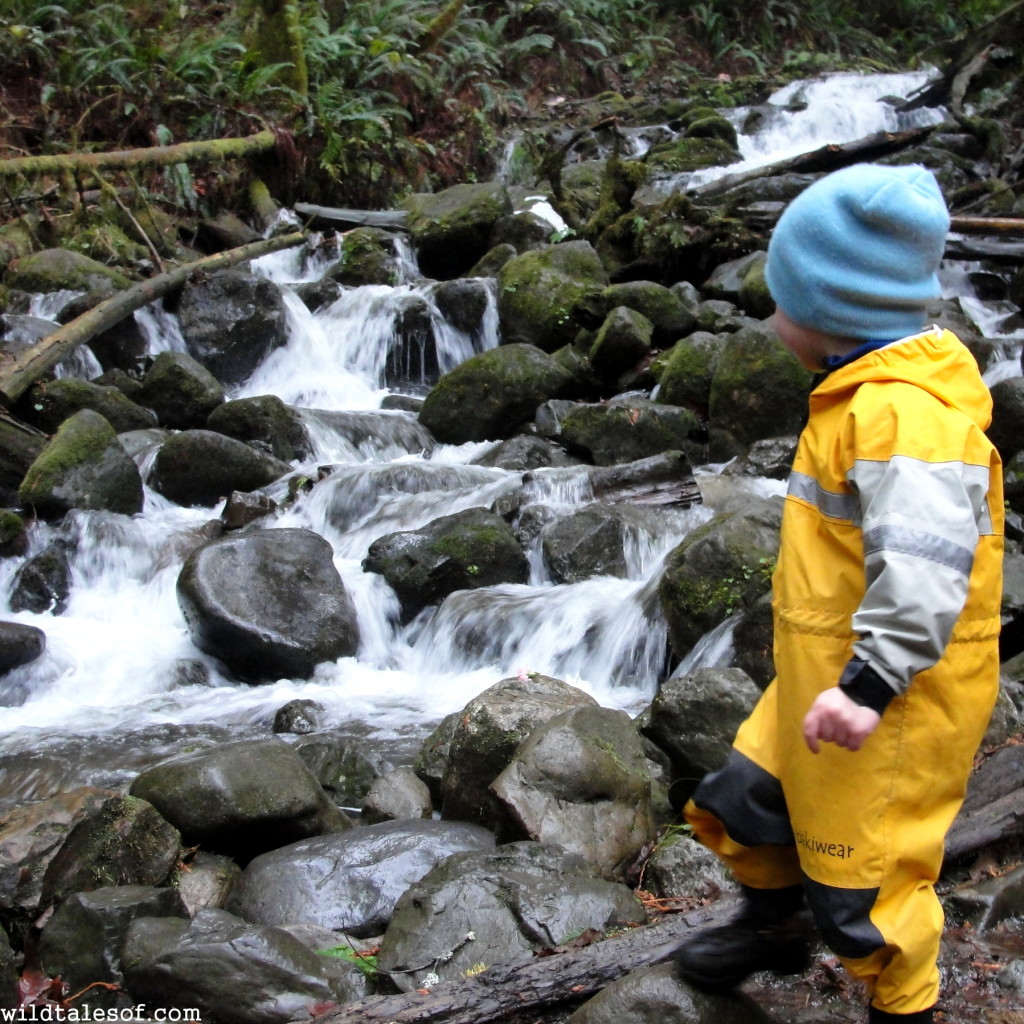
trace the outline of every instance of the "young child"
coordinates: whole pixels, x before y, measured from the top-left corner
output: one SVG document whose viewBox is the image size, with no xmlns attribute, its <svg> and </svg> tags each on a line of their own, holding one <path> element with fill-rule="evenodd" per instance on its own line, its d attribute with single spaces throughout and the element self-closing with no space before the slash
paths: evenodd
<svg viewBox="0 0 1024 1024">
<path fill-rule="evenodd" d="M 703 780 L 684 812 L 697 837 L 724 859 L 743 888 L 744 907 L 735 921 L 697 934 L 675 954 L 681 975 L 708 989 L 732 988 L 754 971 L 796 972 L 806 967 L 809 942 L 801 906 L 809 904 L 823 939 L 870 994 L 869 1021 L 931 1022 L 939 993 L 938 952 L 944 916 L 933 888 L 941 867 L 945 834 L 960 807 L 973 760 L 998 693 L 1003 499 L 999 459 L 985 435 L 992 404 L 975 361 L 953 333 L 925 325 L 925 304 L 939 295 L 937 273 L 950 220 L 934 176 L 921 166 L 858 165 L 827 175 L 790 203 L 773 233 L 765 266 L 779 337 L 807 368 L 829 373 L 810 395 L 810 415 L 796 453 L 785 504 L 779 560 L 773 583 L 775 679 L 738 733 L 727 764 Z"/>
</svg>

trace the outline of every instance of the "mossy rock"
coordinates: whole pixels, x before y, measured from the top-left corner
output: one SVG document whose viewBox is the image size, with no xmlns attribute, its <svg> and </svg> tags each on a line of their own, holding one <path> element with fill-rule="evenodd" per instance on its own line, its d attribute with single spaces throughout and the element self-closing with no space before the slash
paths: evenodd
<svg viewBox="0 0 1024 1024">
<path fill-rule="evenodd" d="M 707 417 L 712 381 L 725 346 L 726 336 L 712 334 L 707 332 L 696 332 L 676 343 L 665 356 L 659 379 L 660 386 L 657 397 L 659 402 L 695 410 L 703 419 Z"/>
<path fill-rule="evenodd" d="M 174 429 L 186 430 L 203 426 L 212 412 L 225 401 L 224 388 L 213 374 L 186 352 L 168 352 L 159 353 L 142 381 L 141 402 L 155 411 L 161 425 Z"/>
<path fill-rule="evenodd" d="M 345 286 L 380 285 L 392 286 L 398 283 L 398 270 L 394 236 L 385 230 L 371 227 L 359 227 L 348 232 L 342 237 L 341 254 L 338 262 L 325 275 Z"/>
<path fill-rule="evenodd" d="M 133 283 L 125 275 L 85 255 L 64 248 L 54 248 L 27 255 L 15 261 L 8 269 L 5 279 L 7 287 L 31 293 L 45 293 L 67 289 L 89 293 L 95 303 L 129 286 Z"/>
<path fill-rule="evenodd" d="M 613 381 L 621 374 L 632 368 L 650 351 L 654 325 L 643 314 L 624 306 L 619 306 L 609 312 L 595 338 L 589 353 L 590 362 L 596 372 L 606 380 Z"/>
<path fill-rule="evenodd" d="M 65 420 L 82 409 L 91 409 L 105 418 L 117 433 L 147 429 L 158 425 L 155 413 L 133 402 L 116 388 L 74 378 L 64 378 L 32 386 L 28 397 L 35 425 L 49 433 L 55 432 Z"/>
<path fill-rule="evenodd" d="M 20 515 L 11 509 L 0 509 L 0 558 L 19 557 L 25 554 L 28 548 L 28 536 L 26 523 Z"/>
<path fill-rule="evenodd" d="M 275 457 L 284 461 L 301 460 L 313 454 L 310 439 L 299 413 L 276 396 L 267 395 L 233 400 L 217 405 L 206 420 L 207 429 L 244 442 L 257 441 L 267 445 Z"/>
<path fill-rule="evenodd" d="M 718 137 L 687 137 L 656 146 L 647 154 L 646 163 L 649 179 L 653 177 L 691 172 L 711 167 L 727 166 L 740 160 L 740 154 L 734 145 Z"/>
<path fill-rule="evenodd" d="M 552 352 L 573 340 L 578 330 L 572 311 L 581 300 L 606 288 L 609 283 L 607 273 L 596 251 L 588 242 L 572 241 L 549 246 L 519 255 L 503 266 L 498 277 L 498 309 L 503 339 L 509 343 L 524 343 L 534 345 L 546 352 Z"/>
</svg>

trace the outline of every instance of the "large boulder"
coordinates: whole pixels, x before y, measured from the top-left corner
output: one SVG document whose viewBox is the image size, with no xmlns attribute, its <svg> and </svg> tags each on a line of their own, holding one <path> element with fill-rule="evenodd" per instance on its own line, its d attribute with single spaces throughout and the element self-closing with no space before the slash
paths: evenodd
<svg viewBox="0 0 1024 1024">
<path fill-rule="evenodd" d="M 659 381 L 658 400 L 666 404 L 692 409 L 703 418 L 707 417 L 711 391 L 711 385 L 728 336 L 697 331 L 680 340 L 665 354 L 658 359 Z"/>
<path fill-rule="evenodd" d="M 16 668 L 34 661 L 44 653 L 46 645 L 46 636 L 43 630 L 29 624 L 7 621 L 0 621 L 0 677 Z"/>
<path fill-rule="evenodd" d="M 33 422 L 46 432 L 53 432 L 72 415 L 82 409 L 91 409 L 105 418 L 117 433 L 146 429 L 157 425 L 156 414 L 132 401 L 116 388 L 74 378 L 64 378 L 33 386 L 29 393 L 29 401 L 34 414 Z"/>
<path fill-rule="evenodd" d="M 385 535 L 372 543 L 363 564 L 363 570 L 381 574 L 400 597 L 404 615 L 410 619 L 424 607 L 439 603 L 449 594 L 458 590 L 475 589 L 503 583 L 527 583 L 529 576 L 529 563 L 512 529 L 502 518 L 483 508 L 472 508 L 433 521 L 422 529 Z"/>
<path fill-rule="evenodd" d="M 243 383 L 269 353 L 287 342 L 287 326 L 283 293 L 276 284 L 239 270 L 222 270 L 190 281 L 183 289 L 177 308 L 182 333 L 189 353 L 226 385 Z"/>
<path fill-rule="evenodd" d="M 653 325 L 653 343 L 660 347 L 674 342 L 692 332 L 696 325 L 696 318 L 679 296 L 665 286 L 652 281 L 631 281 L 611 285 L 596 296 L 585 301 L 575 311 L 576 318 L 585 328 L 596 329 L 610 311 L 618 307 L 627 307 L 640 313 Z"/>
<path fill-rule="evenodd" d="M 354 655 L 360 639 L 355 609 L 333 562 L 333 551 L 328 541 L 306 529 L 256 531 L 217 539 L 200 546 L 186 560 L 177 581 L 178 599 L 194 644 L 220 660 L 241 676 L 253 681 L 309 677 L 318 663 Z"/>
<path fill-rule="evenodd" d="M 14 506 L 18 504 L 17 492 L 25 474 L 42 452 L 48 441 L 47 436 L 42 432 L 12 418 L 0 417 L 0 506 Z"/>
<path fill-rule="evenodd" d="M 232 491 L 252 491 L 266 486 L 293 470 L 290 465 L 243 442 L 213 431 L 196 429 L 183 431 L 170 437 L 161 445 L 154 462 L 150 484 L 162 495 L 183 506 L 213 506 L 230 495 Z"/>
<path fill-rule="evenodd" d="M 669 554 L 658 587 L 658 598 L 669 627 L 670 642 L 677 657 L 684 657 L 705 633 L 721 623 L 730 615 L 750 607 L 769 591 L 778 550 L 781 521 L 781 500 L 752 501 L 745 511 L 723 513 L 692 532 Z"/>
<path fill-rule="evenodd" d="M 87 305 L 93 305 L 130 286 L 132 282 L 120 272 L 82 254 L 66 249 L 55 248 L 39 251 L 22 257 L 10 265 L 5 274 L 4 283 L 10 289 L 33 293 L 48 293 L 68 290 L 87 293 Z"/>
<path fill-rule="evenodd" d="M 490 786 L 514 824 L 509 834 L 522 838 L 555 843 L 585 859 L 605 877 L 622 879 L 656 833 L 651 804 L 651 783 L 641 738 L 627 713 L 593 706 L 572 708 L 539 725 L 518 748 L 510 762 Z"/>
<path fill-rule="evenodd" d="M 516 256 L 501 268 L 498 278 L 498 307 L 502 338 L 505 343 L 529 343 L 551 353 L 574 340 L 579 326 L 573 314 L 577 305 L 600 294 L 609 284 L 607 273 L 598 255 L 588 242 L 576 241 L 551 245 Z"/>
<path fill-rule="evenodd" d="M 14 576 L 9 602 L 11 611 L 29 611 L 39 614 L 46 612 L 61 615 L 66 609 L 72 586 L 71 568 L 66 547 L 58 542 L 53 542 L 38 553 L 26 559 Z"/>
<path fill-rule="evenodd" d="M 471 700 L 458 716 L 457 723 L 448 745 L 448 756 L 441 783 L 442 799 L 442 818 L 475 822 L 494 828 L 506 819 L 488 786 L 507 767 L 520 743 L 541 723 L 568 709 L 583 705 L 596 706 L 596 701 L 583 691 L 552 677 L 525 673 L 521 676 L 501 680 Z"/>
<path fill-rule="evenodd" d="M 345 232 L 341 239 L 340 259 L 325 272 L 324 276 L 345 286 L 382 285 L 395 286 L 399 281 L 399 265 L 397 243 L 395 234 L 380 228 L 364 226 Z"/>
<path fill-rule="evenodd" d="M 571 381 L 571 374 L 537 347 L 529 344 L 509 344 L 471 357 L 442 377 L 427 396 L 419 415 L 420 422 L 441 442 L 453 444 L 509 438 L 533 418 L 538 407 L 547 400 L 560 397 Z"/>
<path fill-rule="evenodd" d="M 646 316 L 626 306 L 618 306 L 610 311 L 598 330 L 590 349 L 589 358 L 592 367 L 605 381 L 614 381 L 637 364 L 650 351 L 654 325 Z"/>
<path fill-rule="evenodd" d="M 632 891 L 622 884 L 600 879 L 581 859 L 552 844 L 521 842 L 503 845 L 494 851 L 455 854 L 440 863 L 401 896 L 380 946 L 378 964 L 405 991 L 420 987 L 431 972 L 443 982 L 495 965 L 529 964 L 539 950 L 552 949 L 589 930 L 604 932 L 646 923 L 646 914 Z"/>
<path fill-rule="evenodd" d="M 139 401 L 155 412 L 161 425 L 174 430 L 187 430 L 204 426 L 210 414 L 225 401 L 224 388 L 209 370 L 187 353 L 166 351 L 158 354 L 143 379 Z"/>
<path fill-rule="evenodd" d="M 541 543 L 545 563 L 556 583 L 573 583 L 596 576 L 611 576 L 627 578 L 624 523 L 613 507 L 602 503 L 591 503 L 557 519 L 541 531 Z"/>
<path fill-rule="evenodd" d="M 492 231 L 496 222 L 513 211 L 505 185 L 495 182 L 476 184 L 458 184 L 435 194 L 425 193 L 414 194 L 405 200 L 404 207 L 409 213 L 408 226 L 421 270 L 430 278 L 449 279 L 461 276 L 489 250 Z"/>
<path fill-rule="evenodd" d="M 268 448 L 275 458 L 287 462 L 308 458 L 313 452 L 308 432 L 299 413 L 276 396 L 266 395 L 234 400 L 218 405 L 206 420 L 207 429 L 247 443 L 259 442 Z"/>
<path fill-rule="evenodd" d="M 129 792 L 153 804 L 163 816 L 180 830 L 185 842 L 246 859 L 300 839 L 344 830 L 350 824 L 330 801 L 299 755 L 289 746 L 276 738 L 243 740 L 179 756 L 150 767 L 135 778 Z"/>
<path fill-rule="evenodd" d="M 128 991 L 133 1000 L 151 1010 L 179 1011 L 182 1006 L 198 1008 L 206 1019 L 228 1024 L 282 1024 L 308 1015 L 311 1006 L 344 1002 L 360 994 L 356 984 L 337 969 L 337 961 L 321 956 L 282 929 L 252 925 L 221 909 L 201 909 L 189 924 L 166 919 L 140 918 L 131 925 L 126 936 L 122 961 Z"/>
<path fill-rule="evenodd" d="M 66 420 L 27 471 L 18 493 L 21 503 L 32 508 L 43 518 L 59 518 L 73 508 L 103 510 L 131 515 L 141 511 L 144 499 L 142 479 L 135 463 L 123 449 L 112 426 L 103 416 L 89 409 L 83 409 Z"/>
<path fill-rule="evenodd" d="M 1010 462 L 1014 456 L 1024 448 L 1024 378 L 1019 376 L 997 382 L 991 389 L 993 405 L 992 422 L 987 432 L 990 439 L 997 449 L 1004 462 Z"/>
<path fill-rule="evenodd" d="M 281 926 L 303 922 L 361 937 L 379 934 L 390 919 L 399 896 L 443 859 L 455 853 L 494 849 L 494 835 L 479 826 L 426 820 L 412 820 L 371 825 L 339 834 L 303 840 L 259 856 L 247 866 L 227 908 L 253 923 Z"/>
</svg>

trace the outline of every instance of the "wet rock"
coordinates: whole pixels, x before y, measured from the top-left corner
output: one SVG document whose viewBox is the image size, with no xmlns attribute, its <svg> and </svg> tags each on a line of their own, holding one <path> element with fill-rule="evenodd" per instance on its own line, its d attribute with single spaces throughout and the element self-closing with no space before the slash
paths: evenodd
<svg viewBox="0 0 1024 1024">
<path fill-rule="evenodd" d="M 710 400 L 711 384 L 725 345 L 726 336 L 711 334 L 707 332 L 695 332 L 676 343 L 665 356 L 659 357 L 660 369 L 658 400 L 665 403 L 695 410 L 706 416 Z"/>
<path fill-rule="evenodd" d="M 252 681 L 309 677 L 318 663 L 354 655 L 360 643 L 355 609 L 334 564 L 332 547 L 322 537 L 307 530 L 287 529 L 235 534 L 203 544 L 188 557 L 178 578 L 177 593 L 189 632 L 196 646 L 222 661 L 241 676 Z"/>
<path fill-rule="evenodd" d="M 35 428 L 11 418 L 3 417 L 0 421 L 0 505 L 9 506 L 18 506 L 18 489 L 27 471 L 43 451 L 48 439 L 45 434 Z"/>
<path fill-rule="evenodd" d="M 737 890 L 737 885 L 717 856 L 677 826 L 661 838 L 644 867 L 644 887 L 655 895 L 665 898 L 691 898 L 706 900 L 718 898 L 723 892 Z"/>
<path fill-rule="evenodd" d="M 546 439 L 531 435 L 518 435 L 497 445 L 483 455 L 474 460 L 474 464 L 519 472 L 532 470 L 544 467 L 577 465 L 581 463 L 580 459 L 570 455 L 560 446 Z"/>
<path fill-rule="evenodd" d="M 278 507 L 276 502 L 267 495 L 261 493 L 233 491 L 228 497 L 221 515 L 225 531 L 238 530 L 258 520 L 274 513 Z"/>
<path fill-rule="evenodd" d="M 119 271 L 81 254 L 67 249 L 54 248 L 40 251 L 17 259 L 7 268 L 4 281 L 7 288 L 32 293 L 48 293 L 68 290 L 87 293 L 87 305 L 92 306 L 131 285 L 131 281 Z"/>
<path fill-rule="evenodd" d="M 433 803 L 440 805 L 443 799 L 442 781 L 448 759 L 452 739 L 460 720 L 461 712 L 453 712 L 443 718 L 424 741 L 413 766 L 414 773 L 428 786 Z"/>
<path fill-rule="evenodd" d="M 606 505 L 596 504 L 587 505 L 554 522 L 542 532 L 542 548 L 546 564 L 555 583 L 573 583 L 595 576 L 611 576 L 625 578 L 627 574 L 624 545 L 623 523 L 614 510 Z"/>
<path fill-rule="evenodd" d="M 128 930 L 123 957 L 127 988 L 133 999 L 148 1008 L 179 1009 L 184 1006 L 199 1008 L 205 1018 L 228 1024 L 283 1024 L 308 1013 L 311 1005 L 346 1001 L 357 994 L 331 964 L 281 929 L 249 924 L 220 909 L 204 909 L 185 927 L 170 928 L 149 918 L 141 918 Z"/>
<path fill-rule="evenodd" d="M 287 405 L 278 396 L 266 395 L 229 401 L 219 405 L 210 413 L 205 424 L 207 429 L 244 442 L 260 441 L 268 445 L 276 458 L 286 462 L 307 459 L 312 453 L 312 446 L 301 416 L 297 410 Z"/>
<path fill-rule="evenodd" d="M 71 570 L 65 545 L 54 542 L 38 554 L 26 560 L 15 575 L 10 599 L 10 607 L 13 612 L 28 611 L 38 613 L 51 612 L 58 615 L 63 613 L 66 609 L 71 590 Z"/>
<path fill-rule="evenodd" d="M 327 270 L 324 276 L 345 286 L 356 287 L 366 285 L 397 285 L 399 278 L 396 239 L 392 233 L 379 228 L 363 226 L 348 231 L 342 236 L 340 260 Z"/>
<path fill-rule="evenodd" d="M 622 879 L 645 845 L 654 839 L 655 829 L 651 805 L 651 786 L 641 739 L 627 713 L 599 707 L 575 707 L 557 715 L 535 728 L 512 756 L 510 763 L 490 785 L 512 822 L 507 836 L 555 843 L 585 859 L 606 877 Z"/>
<path fill-rule="evenodd" d="M 229 211 L 222 211 L 215 216 L 199 221 L 197 235 L 199 245 L 204 252 L 215 253 L 245 245 L 259 240 L 263 237 L 237 216 Z"/>
<path fill-rule="evenodd" d="M 432 803 L 429 787 L 410 769 L 397 769 L 380 776 L 375 780 L 363 801 L 361 820 L 368 824 L 394 820 L 430 818 L 432 813 Z"/>
<path fill-rule="evenodd" d="M 564 405 L 549 403 L 537 412 L 537 427 L 541 435 L 554 439 L 598 466 L 609 466 L 632 462 L 669 451 L 683 451 L 695 463 L 706 461 L 703 428 L 693 413 L 688 410 L 663 404 L 635 395 L 618 396 L 609 403 Z"/>
<path fill-rule="evenodd" d="M 553 352 L 573 340 L 579 326 L 573 318 L 573 309 L 585 298 L 598 294 L 609 285 L 607 273 L 597 253 L 587 241 L 560 243 L 522 254 L 508 261 L 498 274 L 498 308 L 502 337 L 505 344 L 522 343 L 531 344 L 547 352 Z"/>
<path fill-rule="evenodd" d="M 246 860 L 266 851 L 302 839 L 344 830 L 350 824 L 331 802 L 297 753 L 279 738 L 240 741 L 180 756 L 153 766 L 135 777 L 129 793 L 150 802 L 165 818 L 180 830 L 185 842 Z"/>
<path fill-rule="evenodd" d="M 482 330 L 484 317 L 490 302 L 490 290 L 486 282 L 478 279 L 465 278 L 443 282 L 432 292 L 438 308 L 449 324 L 468 335 L 477 336 Z"/>
<path fill-rule="evenodd" d="M 566 1024 L 655 1024 L 770 1024 L 772 1019 L 748 996 L 741 992 L 715 994 L 703 992 L 681 980 L 670 963 L 634 971 L 609 985 L 572 1014 Z"/>
<path fill-rule="evenodd" d="M 688 535 L 668 556 L 658 587 L 659 600 L 669 626 L 670 643 L 677 657 L 683 658 L 704 634 L 722 622 L 733 612 L 748 608 L 769 590 L 778 550 L 782 500 L 751 501 L 745 511 L 720 514 Z"/>
<path fill-rule="evenodd" d="M 307 308 L 314 313 L 332 304 L 340 298 L 347 290 L 343 285 L 325 276 L 317 281 L 305 282 L 294 286 L 294 290 Z"/>
<path fill-rule="evenodd" d="M 136 373 L 142 369 L 145 363 L 149 345 L 149 340 L 133 316 L 129 316 L 91 339 L 88 345 L 105 371 Z M 112 383 L 107 381 L 97 381 L 97 383 Z M 128 397 L 134 399 L 132 395 L 125 392 Z"/>
<path fill-rule="evenodd" d="M 162 495 L 183 506 L 213 506 L 234 491 L 250 492 L 266 486 L 293 470 L 291 466 L 242 442 L 212 431 L 195 429 L 183 431 L 170 437 L 161 445 L 155 460 L 150 480 L 151 486 Z"/>
<path fill-rule="evenodd" d="M 399 596 L 404 615 L 410 619 L 426 606 L 440 603 L 447 595 L 456 591 L 491 586 L 501 583 L 526 583 L 529 576 L 529 563 L 510 526 L 501 518 L 483 508 L 473 508 L 434 520 L 421 530 L 388 534 L 372 542 L 363 564 L 364 571 L 380 573 Z"/>
<path fill-rule="evenodd" d="M 509 243 L 500 243 L 490 249 L 467 271 L 465 276 L 469 278 L 478 278 L 497 277 L 504 265 L 518 254 L 516 247 Z"/>
<path fill-rule="evenodd" d="M 149 802 L 134 796 L 112 796 L 94 809 L 73 826 L 47 867 L 42 883 L 42 899 L 45 904 L 58 903 L 71 893 L 108 886 L 129 885 L 157 886 L 166 882 L 180 854 L 181 835 Z"/>
<path fill-rule="evenodd" d="M 728 339 L 716 369 L 709 396 L 709 417 L 713 457 L 738 454 L 743 446 L 757 440 L 789 433 L 798 435 L 806 419 L 807 400 L 813 376 L 779 342 L 773 330 L 765 324 L 739 331 Z"/>
<path fill-rule="evenodd" d="M 272 728 L 274 733 L 284 733 L 307 734 L 315 732 L 319 726 L 324 710 L 323 706 L 317 702 L 309 699 L 295 699 L 282 706 L 275 714 Z"/>
<path fill-rule="evenodd" d="M 652 281 L 631 281 L 611 285 L 575 311 L 575 319 L 583 325 L 595 329 L 599 327 L 605 316 L 615 308 L 621 306 L 637 311 L 650 321 L 653 329 L 652 342 L 658 346 L 674 343 L 694 330 L 696 325 L 695 317 L 678 295 L 665 286 Z"/>
<path fill-rule="evenodd" d="M 28 399 L 34 412 L 33 423 L 48 434 L 56 431 L 65 420 L 82 409 L 91 409 L 106 419 L 117 432 L 146 429 L 157 425 L 155 413 L 130 400 L 116 388 L 103 386 L 74 378 L 64 378 L 32 386 Z"/>
<path fill-rule="evenodd" d="M 730 334 L 738 332 L 742 328 L 755 322 L 743 315 L 733 303 L 726 300 L 708 299 L 699 304 L 694 311 L 697 321 L 697 326 L 699 330 L 717 334 Z"/>
<path fill-rule="evenodd" d="M 303 922 L 362 937 L 380 933 L 390 919 L 399 896 L 443 859 L 458 852 L 493 849 L 494 837 L 489 831 L 474 825 L 423 820 L 381 823 L 340 834 L 309 839 L 266 853 L 248 864 L 228 908 L 246 920 L 271 926 Z"/>
<path fill-rule="evenodd" d="M 189 917 L 193 917 L 201 910 L 209 908 L 223 908 L 241 875 L 241 867 L 232 859 L 226 856 L 199 850 L 188 863 L 180 866 L 174 880 L 174 887 L 186 909 Z"/>
<path fill-rule="evenodd" d="M 785 481 L 789 476 L 798 441 L 797 436 L 786 436 L 761 439 L 751 444 L 745 453 L 740 456 L 723 471 L 724 475 L 735 476 L 760 477 Z"/>
<path fill-rule="evenodd" d="M 238 384 L 245 380 L 270 352 L 288 342 L 283 294 L 277 285 L 239 270 L 222 270 L 191 281 L 183 288 L 177 309 L 181 330 L 189 353 L 225 385 Z"/>
<path fill-rule="evenodd" d="M 589 360 L 596 372 L 606 381 L 613 381 L 637 364 L 650 350 L 654 324 L 642 314 L 625 306 L 619 306 L 610 311 L 599 329 L 589 352 Z"/>
<path fill-rule="evenodd" d="M 1024 866 L 1011 871 L 956 890 L 943 899 L 943 904 L 957 924 L 970 923 L 979 932 L 989 931 L 1007 920 L 1024 917 Z"/>
<path fill-rule="evenodd" d="M 766 688 L 775 675 L 773 655 L 774 625 L 770 590 L 744 611 L 733 632 L 733 651 L 732 664 L 747 673 L 760 689 Z"/>
<path fill-rule="evenodd" d="M 46 636 L 43 630 L 31 625 L 16 622 L 0 621 L 0 676 L 20 666 L 31 663 L 42 655 L 46 646 Z"/>
<path fill-rule="evenodd" d="M 105 886 L 89 892 L 74 893 L 64 900 L 46 924 L 39 941 L 38 952 L 41 967 L 50 976 L 60 976 L 72 992 L 79 992 L 92 985 L 75 1005 L 112 1008 L 120 1004 L 115 991 L 95 982 L 118 986 L 124 981 L 121 966 L 121 947 L 131 923 L 139 917 L 159 917 L 188 918 L 188 913 L 175 889 L 136 885 Z"/>
<path fill-rule="evenodd" d="M 378 963 L 405 992 L 420 987 L 429 973 L 446 982 L 495 964 L 508 965 L 531 962 L 538 949 L 551 949 L 591 929 L 601 932 L 647 923 L 644 910 L 630 889 L 623 885 L 602 880 L 579 858 L 552 844 L 521 842 L 504 845 L 494 852 L 456 854 L 443 861 L 402 895 L 381 944 Z"/>
<path fill-rule="evenodd" d="M 489 789 L 490 784 L 509 764 L 519 745 L 536 727 L 563 711 L 580 706 L 596 706 L 596 701 L 582 690 L 554 678 L 533 673 L 499 681 L 469 702 L 460 713 L 449 745 L 447 762 L 442 779 L 442 818 L 474 822 L 493 828 L 505 820 L 505 812 Z"/>
<path fill-rule="evenodd" d="M 421 269 L 426 276 L 441 280 L 451 279 L 461 276 L 488 251 L 492 232 L 497 221 L 511 212 L 511 203 L 505 185 L 495 182 L 476 184 L 458 184 L 435 194 L 415 194 L 407 198 L 402 206 L 409 211 L 408 226 Z"/>
<path fill-rule="evenodd" d="M 1024 449 L 1024 377 L 1014 377 L 996 383 L 990 388 L 993 402 L 992 422 L 987 432 L 988 437 L 996 447 L 1004 462 L 1008 462 L 1019 452 Z"/>
<path fill-rule="evenodd" d="M 348 735 L 343 733 L 318 732 L 300 738 L 294 745 L 295 750 L 331 798 L 340 808 L 358 808 L 381 770 L 379 764 Z"/>
<path fill-rule="evenodd" d="M 691 780 L 689 787 L 691 791 L 705 774 L 722 767 L 730 753 L 732 741 L 739 726 L 751 713 L 762 692 L 744 671 L 736 668 L 708 668 L 698 670 L 691 675 L 666 680 L 652 702 L 650 721 L 645 733 L 670 755 L 680 780 Z M 673 792 L 673 800 L 684 801 L 689 795 L 680 781 Z"/>
<path fill-rule="evenodd" d="M 354 456 L 361 460 L 369 456 L 382 460 L 405 454 L 429 454 L 435 447 L 435 441 L 430 432 L 413 418 L 398 409 L 384 410 L 382 405 L 382 411 L 358 412 L 306 409 L 300 410 L 300 415 L 307 428 L 328 430 L 354 449 Z M 407 411 L 418 412 L 422 405 L 422 400 L 416 400 Z"/>
<path fill-rule="evenodd" d="M 114 387 L 134 403 L 138 404 L 142 393 L 141 375 L 133 375 L 121 369 L 115 368 L 106 371 L 91 381 L 95 384 L 104 387 Z"/>
<path fill-rule="evenodd" d="M 542 351 L 529 344 L 507 344 L 496 349 L 471 357 L 441 378 L 428 395 L 420 412 L 420 422 L 442 443 L 461 444 L 471 441 L 498 440 L 510 437 L 524 424 L 532 420 L 539 405 L 551 398 L 558 398 L 571 380 L 570 374 Z"/>
<path fill-rule="evenodd" d="M 171 429 L 187 430 L 204 426 L 213 410 L 225 401 L 223 386 L 208 370 L 187 353 L 177 352 L 163 352 L 158 354 L 142 381 L 142 390 L 139 401 L 156 412 L 160 424 Z"/>
<path fill-rule="evenodd" d="M 740 297 L 747 276 L 758 266 L 763 266 L 766 256 L 765 251 L 757 251 L 719 265 L 701 285 L 701 292 L 708 298 L 724 300 L 743 306 Z M 772 307 L 762 314 L 748 310 L 751 315 L 764 318 L 774 313 L 774 303 Z"/>
<path fill-rule="evenodd" d="M 29 545 L 27 525 L 21 515 L 10 509 L 0 509 L 0 558 L 15 558 L 23 556 L 28 550 Z"/>
<path fill-rule="evenodd" d="M 137 466 L 120 445 L 114 430 L 106 419 L 89 409 L 83 409 L 66 420 L 27 471 L 18 492 L 20 502 L 34 509 L 40 517 L 57 519 L 74 508 L 103 510 L 131 515 L 141 511 L 143 504 L 143 485 Z"/>
<path fill-rule="evenodd" d="M 17 961 L 6 932 L 0 928 L 0 1008 L 7 1009 L 17 1009 L 22 1003 L 19 990 L 19 974 Z"/>
</svg>

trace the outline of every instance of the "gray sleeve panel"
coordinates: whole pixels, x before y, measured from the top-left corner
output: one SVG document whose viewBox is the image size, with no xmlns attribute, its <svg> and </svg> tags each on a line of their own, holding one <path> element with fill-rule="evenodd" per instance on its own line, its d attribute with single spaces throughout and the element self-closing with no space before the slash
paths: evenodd
<svg viewBox="0 0 1024 1024">
<path fill-rule="evenodd" d="M 905 456 L 895 456 L 887 462 L 860 460 L 854 466 L 846 478 L 860 499 L 867 591 L 851 625 L 859 638 L 854 645 L 854 655 L 866 661 L 898 693 L 903 692 L 914 676 L 939 661 L 966 599 L 969 578 L 979 534 L 993 531 L 986 502 L 989 480 L 988 467 L 951 462 L 933 463 Z"/>
</svg>

